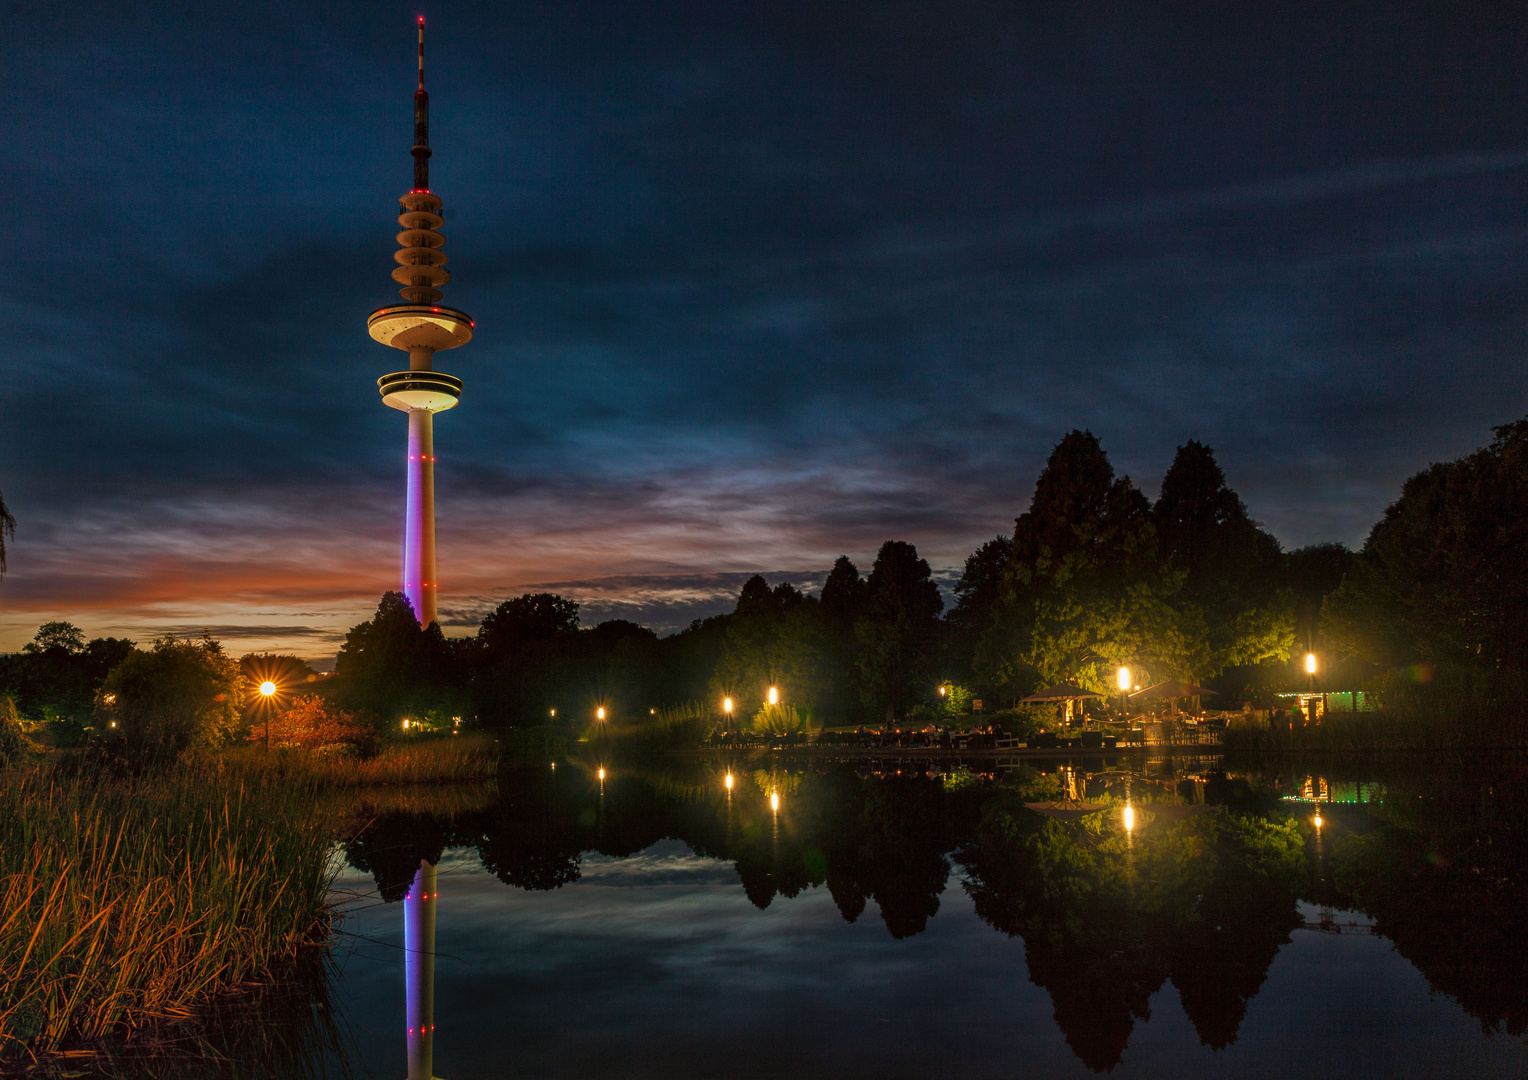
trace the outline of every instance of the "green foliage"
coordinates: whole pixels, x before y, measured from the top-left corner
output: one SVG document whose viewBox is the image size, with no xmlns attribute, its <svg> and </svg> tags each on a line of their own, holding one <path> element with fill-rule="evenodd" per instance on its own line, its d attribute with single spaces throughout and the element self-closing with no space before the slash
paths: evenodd
<svg viewBox="0 0 1528 1080">
<path fill-rule="evenodd" d="M 31 744 L 25 732 L 24 724 L 13 699 L 9 696 L 0 696 L 0 767 L 11 766 L 22 760 L 31 748 Z"/>
<path fill-rule="evenodd" d="M 1179 447 L 1151 513 L 1163 558 L 1169 566 L 1183 574 L 1182 592 L 1175 602 L 1182 625 L 1196 627 L 1198 640 L 1190 645 L 1189 655 L 1174 668 L 1174 673 L 1199 680 L 1214 676 L 1228 666 L 1252 665 L 1267 659 L 1287 659 L 1293 642 L 1293 619 L 1283 557 L 1276 539 L 1253 524 L 1241 500 L 1227 485 L 1211 449 L 1193 440 Z"/>
<path fill-rule="evenodd" d="M 1180 448 L 1153 507 L 1126 477 L 1117 477 L 1097 439 L 1090 432 L 1072 431 L 1056 446 L 1039 478 L 1030 509 L 1017 519 L 1010 556 L 994 601 L 989 625 L 978 640 L 973 667 L 982 684 L 1016 698 L 1040 686 L 1065 681 L 1105 694 L 1113 691 L 1113 672 L 1120 664 L 1150 671 L 1153 677 L 1207 678 L 1228 667 L 1288 656 L 1294 632 L 1282 557 L 1276 540 L 1255 526 L 1238 497 L 1228 487 L 1210 449 L 1192 440 Z M 969 569 L 972 597 L 983 594 L 997 548 Z"/>
<path fill-rule="evenodd" d="M 794 705 L 788 703 L 770 704 L 766 703 L 752 718 L 752 727 L 754 731 L 765 734 L 789 734 L 806 730 L 806 722 Z"/>
<path fill-rule="evenodd" d="M 40 653 L 55 648 L 71 654 L 83 651 L 87 645 L 83 632 L 71 623 L 59 621 L 46 622 L 39 628 L 32 641 L 23 647 L 23 651 L 29 653 Z"/>
<path fill-rule="evenodd" d="M 89 722 L 94 706 L 96 693 L 108 672 L 134 651 L 133 641 L 111 638 L 89 640 L 81 650 L 73 651 L 59 644 L 55 635 L 43 631 L 39 630 L 38 639 L 52 641 L 48 648 L 26 648 L 20 653 L 0 657 L 0 690 L 13 696 L 20 711 L 31 718 L 53 725 L 55 721 L 63 722 L 71 734 L 77 736 Z"/>
<path fill-rule="evenodd" d="M 1148 502 L 1126 477 L 1116 478 L 1107 458 L 1092 433 L 1073 431 L 1055 447 L 1040 477 L 1029 510 L 1016 521 L 1012 558 L 1005 575 L 992 627 L 982 636 L 975 663 L 983 682 L 1018 698 L 1041 685 L 1066 681 L 1094 690 L 1104 690 L 1110 669 L 1127 660 L 1150 656 L 1166 667 L 1186 661 L 1192 641 L 1171 604 L 1184 579 L 1160 562 Z"/>
<path fill-rule="evenodd" d="M 97 712 L 96 730 L 110 748 L 135 761 L 175 756 L 192 746 L 215 746 L 227 741 L 233 734 L 240 717 L 244 687 L 239 665 L 224 653 L 220 644 L 211 638 L 181 641 L 166 635 L 149 652 L 134 652 L 109 673 L 102 686 Z"/>
<path fill-rule="evenodd" d="M 1528 550 L 1528 422 L 1527 418 L 1496 428 L 1492 444 L 1456 461 L 1433 465 L 1407 480 L 1400 496 L 1371 531 L 1341 587 L 1327 601 L 1332 638 L 1373 664 L 1389 667 L 1421 663 L 1496 666 L 1528 671 L 1528 576 L 1522 572 L 1523 551 Z"/>
<path fill-rule="evenodd" d="M 765 701 L 769 686 L 781 687 L 793 700 L 810 709 L 826 694 L 827 654 L 822 615 L 815 599 L 807 597 L 787 582 L 770 589 L 762 576 L 755 575 L 744 585 L 736 607 L 726 626 L 723 648 L 710 682 L 709 695 L 716 702 L 729 695 L 742 705 Z"/>
<path fill-rule="evenodd" d="M 942 716 L 949 718 L 966 718 L 972 714 L 971 704 L 974 699 L 974 691 L 969 687 L 954 683 L 944 684 L 945 693 L 939 700 L 939 710 Z"/>
<path fill-rule="evenodd" d="M 986 542 L 966 558 L 961 576 L 952 587 L 957 603 L 947 616 L 946 669 L 962 677 L 975 677 L 973 661 L 982 637 L 992 626 L 1003 591 L 1005 575 L 1012 558 L 1012 537 L 1000 535 Z"/>
</svg>

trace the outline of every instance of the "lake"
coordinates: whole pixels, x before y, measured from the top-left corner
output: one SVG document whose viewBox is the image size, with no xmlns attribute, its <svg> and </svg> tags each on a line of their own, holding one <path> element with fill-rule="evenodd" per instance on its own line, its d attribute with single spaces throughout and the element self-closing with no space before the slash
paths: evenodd
<svg viewBox="0 0 1528 1080">
<path fill-rule="evenodd" d="M 426 814 L 384 808 L 359 814 L 334 887 L 345 916 L 333 973 L 314 997 L 326 1028 L 301 1062 L 312 1075 L 486 1077 L 780 1077 L 1247 1076 L 1525 1077 L 1528 1062 L 1528 770 L 1457 761 L 1350 767 L 1135 756 L 1029 762 L 702 761 L 624 765 L 572 759 L 504 772 L 497 789 Z M 434 916 L 434 972 L 422 960 Z"/>
</svg>

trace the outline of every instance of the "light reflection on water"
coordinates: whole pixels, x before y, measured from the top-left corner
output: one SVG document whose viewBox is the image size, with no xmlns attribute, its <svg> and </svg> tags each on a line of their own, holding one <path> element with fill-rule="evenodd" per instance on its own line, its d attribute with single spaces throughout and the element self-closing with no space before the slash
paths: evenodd
<svg viewBox="0 0 1528 1080">
<path fill-rule="evenodd" d="M 1528 970 L 1495 967 L 1468 938 L 1481 933 L 1524 958 L 1524 921 L 1438 926 L 1430 939 L 1406 902 L 1409 894 L 1446 919 L 1450 897 L 1487 918 L 1467 881 L 1451 892 L 1451 876 L 1481 836 L 1427 835 L 1416 792 L 1378 824 L 1367 807 L 1327 807 L 1323 829 L 1310 827 L 1311 806 L 1282 807 L 1212 772 L 1182 789 L 1133 778 L 1147 823 L 1128 833 L 1106 813 L 1076 826 L 1046 821 L 990 785 L 840 776 L 766 776 L 706 799 L 684 777 L 614 774 L 602 785 L 565 766 L 561 776 L 508 775 L 493 809 L 453 820 L 378 820 L 336 888 L 398 899 L 423 857 L 437 862 L 434 1074 L 454 1080 L 494 1076 L 867 1076 L 1158 1075 L 1166 1068 L 1246 1077 L 1308 1074 L 1524 1076 L 1528 1061 L 1522 1034 Z M 335 998 L 351 1027 L 347 1065 L 357 1076 L 397 1078 L 406 1060 L 404 904 L 354 904 Z M 1175 822 L 1148 809 L 1165 794 L 1245 805 Z M 1485 814 L 1465 791 L 1469 829 L 1495 831 L 1518 803 Z M 1107 769 L 1077 769 L 1089 799 L 1111 798 Z M 1521 836 L 1503 869 L 1524 883 Z M 1474 994 L 1448 982 L 1447 964 L 1477 983 Z M 762 800 L 782 787 L 790 790 L 778 816 Z M 408 1076 L 430 1076 L 414 1054 Z"/>
</svg>

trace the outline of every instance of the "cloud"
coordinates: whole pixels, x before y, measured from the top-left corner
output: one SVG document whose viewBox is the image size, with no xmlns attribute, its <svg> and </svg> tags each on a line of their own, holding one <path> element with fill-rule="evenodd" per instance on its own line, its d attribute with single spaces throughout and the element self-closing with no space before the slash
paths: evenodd
<svg viewBox="0 0 1528 1080">
<path fill-rule="evenodd" d="M 591 21 L 465 5 L 438 26 L 434 177 L 446 201 L 451 301 L 477 318 L 477 338 L 436 365 L 466 380 L 462 406 L 436 420 L 443 606 L 461 631 L 498 599 L 553 585 L 579 597 L 588 619 L 622 616 L 667 629 L 728 605 L 746 574 L 819 574 L 842 552 L 866 567 L 885 538 L 911 539 L 944 577 L 1022 511 L 1050 446 L 1073 426 L 1097 432 L 1117 465 L 1150 493 L 1183 440 L 1208 441 L 1251 510 L 1288 545 L 1361 538 L 1412 471 L 1479 446 L 1528 402 L 1521 352 L 1528 237 L 1520 219 L 1528 93 L 1498 43 L 1515 39 L 1501 7 L 1438 24 L 1407 18 L 1361 29 L 1390 43 L 1363 56 L 1331 46 L 1356 32 L 1347 12 L 1167 23 L 1147 13 L 1081 21 L 1059 8 L 1022 25 L 987 4 L 900 8 L 893 18 L 830 2 L 750 13 L 651 5 Z M 0 597 L 0 648 L 15 647 L 46 617 L 150 635 L 166 627 L 311 626 L 311 648 L 327 648 L 397 581 L 404 421 L 378 402 L 374 379 L 402 361 L 365 337 L 364 315 L 392 297 L 393 201 L 407 178 L 408 71 L 395 28 L 363 7 L 296 5 L 282 28 L 234 7 L 160 25 L 87 4 L 74 15 L 42 10 L 17 15 L 17 64 L 0 75 L 0 126 L 49 138 L 1 164 L 28 270 L 0 302 L 8 333 L 0 393 L 16 404 L 0 429 L 0 490 L 20 523 Z M 274 630 L 254 648 L 303 641 Z"/>
</svg>

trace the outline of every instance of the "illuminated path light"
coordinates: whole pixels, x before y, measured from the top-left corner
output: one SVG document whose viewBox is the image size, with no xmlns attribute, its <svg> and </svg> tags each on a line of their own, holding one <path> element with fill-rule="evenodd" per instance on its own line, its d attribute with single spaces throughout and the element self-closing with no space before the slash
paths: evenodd
<svg viewBox="0 0 1528 1080">
<path fill-rule="evenodd" d="M 422 860 L 404 903 L 404 928 L 406 975 L 407 1080 L 433 1080 L 433 1040 L 435 1029 L 433 1014 L 436 906 L 438 900 L 436 866 Z"/>
<path fill-rule="evenodd" d="M 375 341 L 409 353 L 409 370 L 386 374 L 376 381 L 385 404 L 408 414 L 408 461 L 402 575 L 402 587 L 423 627 L 438 621 L 434 480 L 433 414 L 457 406 L 463 386 L 461 379 L 432 370 L 435 352 L 460 346 L 472 339 L 474 324 L 464 312 L 440 305 L 440 286 L 449 281 L 444 249 L 442 200 L 429 190 L 428 99 L 423 80 L 424 19 L 419 17 L 419 83 L 414 99 L 414 184 L 400 200 L 397 266 L 391 275 L 401 286 L 402 304 L 380 307 L 368 317 L 368 331 Z"/>
</svg>

